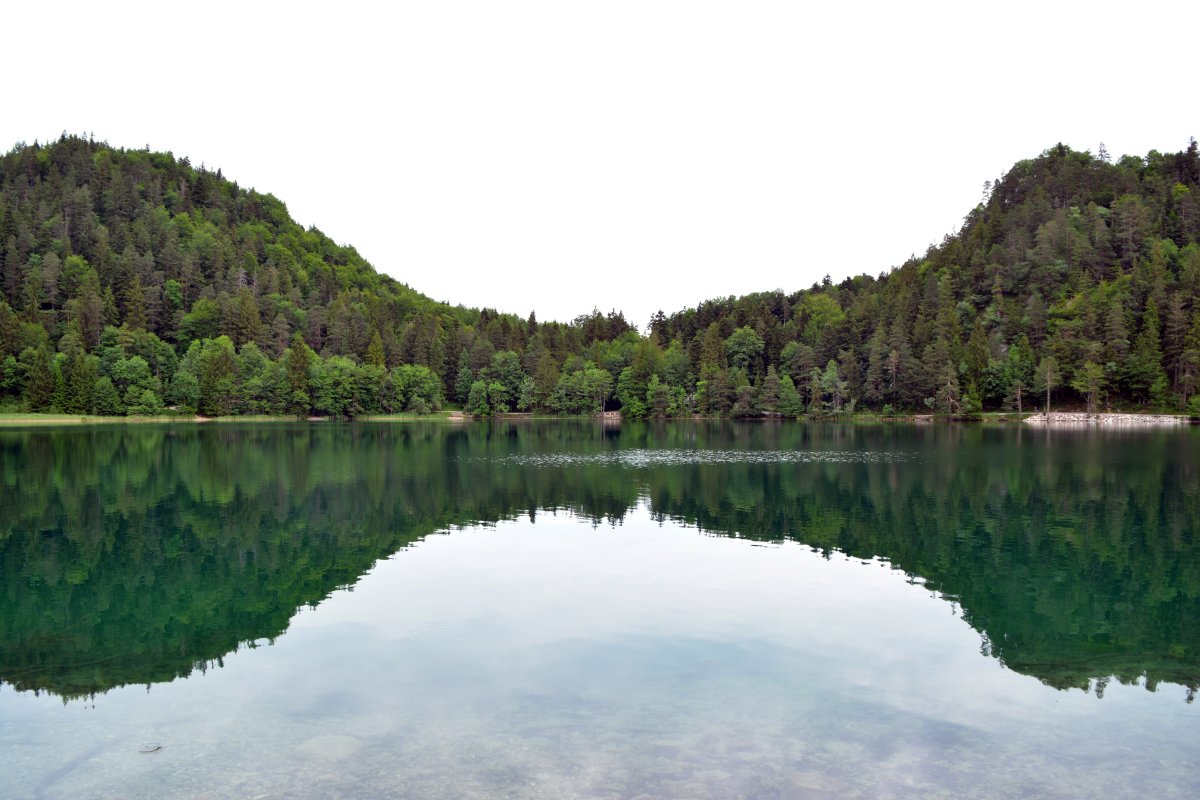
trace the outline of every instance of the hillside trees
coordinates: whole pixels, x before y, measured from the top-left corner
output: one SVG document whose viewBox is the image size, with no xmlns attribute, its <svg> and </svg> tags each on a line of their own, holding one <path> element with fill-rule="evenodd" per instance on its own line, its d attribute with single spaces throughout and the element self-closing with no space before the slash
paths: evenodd
<svg viewBox="0 0 1200 800">
<path fill-rule="evenodd" d="M 35 411 L 157 413 L 166 406 L 204 414 L 361 414 L 435 410 L 449 400 L 479 414 L 519 411 L 578 414 L 619 407 L 626 416 L 829 414 L 855 409 L 974 413 L 978 408 L 1026 410 L 1029 392 L 1052 392 L 1063 405 L 1186 408 L 1200 388 L 1200 159 L 1192 143 L 1185 152 L 1108 160 L 1059 146 L 1013 166 L 953 235 L 883 275 L 824 280 L 804 290 L 719 298 L 671 314 L 657 313 L 644 337 L 619 311 L 585 313 L 567 324 L 438 303 L 372 268 L 357 252 L 291 220 L 282 202 L 167 154 L 116 149 L 87 139 L 65 136 L 54 143 L 16 148 L 0 160 L 0 407 Z"/>
</svg>

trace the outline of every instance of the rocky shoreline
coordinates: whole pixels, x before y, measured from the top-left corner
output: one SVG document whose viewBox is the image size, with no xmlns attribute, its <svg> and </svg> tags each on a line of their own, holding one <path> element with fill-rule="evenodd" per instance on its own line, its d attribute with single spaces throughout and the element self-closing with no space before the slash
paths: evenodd
<svg viewBox="0 0 1200 800">
<path fill-rule="evenodd" d="M 1044 414 L 1037 414 L 1024 419 L 1027 424 L 1056 426 L 1060 425 L 1067 426 L 1090 425 L 1112 427 L 1150 427 L 1186 425 L 1191 424 L 1191 419 L 1185 415 L 1169 415 L 1122 413 L 1051 412 L 1048 416 Z"/>
</svg>

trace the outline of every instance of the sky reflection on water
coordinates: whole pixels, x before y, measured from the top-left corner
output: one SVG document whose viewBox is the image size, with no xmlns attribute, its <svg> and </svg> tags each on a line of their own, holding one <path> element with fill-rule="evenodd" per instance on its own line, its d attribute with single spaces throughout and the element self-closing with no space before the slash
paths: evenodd
<svg viewBox="0 0 1200 800">
<path fill-rule="evenodd" d="M 1192 675 L 1196 497 L 1193 440 L 1153 436 L 1127 449 L 1085 438 L 1022 441 L 1008 432 L 947 441 L 943 435 L 750 431 L 748 441 L 702 430 L 704 450 L 736 454 L 723 461 L 680 461 L 670 446 L 649 457 L 660 433 L 622 440 L 585 431 L 565 446 L 562 431 L 457 435 L 366 427 L 337 430 L 277 429 L 153 436 L 153 431 L 0 440 L 1 499 L 25 501 L 0 512 L 0 679 L 0 797 L 971 797 L 1196 797 L 1197 708 L 1172 676 Z M 908 460 L 799 458 L 789 453 L 891 452 Z M 807 436 L 807 451 L 791 441 L 760 441 L 765 435 Z"/>
</svg>

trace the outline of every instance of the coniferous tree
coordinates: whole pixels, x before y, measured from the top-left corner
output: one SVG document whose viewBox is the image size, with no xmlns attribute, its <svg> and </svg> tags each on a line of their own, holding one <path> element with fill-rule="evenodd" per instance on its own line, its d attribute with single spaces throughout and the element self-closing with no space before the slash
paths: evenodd
<svg viewBox="0 0 1200 800">
<path fill-rule="evenodd" d="M 57 383 L 57 372 L 50 353 L 44 346 L 37 349 L 27 348 L 21 355 L 20 363 L 24 371 L 25 405 L 29 411 L 37 412 L 50 411 Z"/>
<path fill-rule="evenodd" d="M 1156 303 L 1152 299 L 1147 302 L 1142 328 L 1129 355 L 1127 372 L 1129 388 L 1136 398 L 1151 399 L 1152 390 L 1157 389 L 1157 393 L 1162 393 L 1166 378 L 1162 363 L 1162 354 L 1159 330 L 1159 320 Z"/>
<path fill-rule="evenodd" d="M 648 383 L 646 398 L 647 414 L 659 419 L 667 416 L 671 413 L 671 398 L 670 387 L 661 381 L 658 375 L 653 375 Z"/>
<path fill-rule="evenodd" d="M 285 356 L 287 363 L 288 408 L 292 413 L 305 417 L 312 409 L 312 381 L 311 377 L 313 358 L 313 352 L 297 331 Z"/>
<path fill-rule="evenodd" d="M 367 351 L 366 358 L 366 363 L 375 366 L 382 367 L 386 365 L 386 358 L 381 337 L 378 331 L 375 331 Z"/>
<path fill-rule="evenodd" d="M 735 387 L 735 399 L 732 408 L 729 410 L 732 417 L 739 418 L 751 417 L 757 414 L 754 389 L 752 385 L 747 382 L 743 382 Z"/>
<path fill-rule="evenodd" d="M 780 397 L 779 410 L 786 417 L 797 418 L 803 415 L 805 409 L 803 401 L 792 380 L 791 375 L 784 375 L 780 380 Z"/>
<path fill-rule="evenodd" d="M 467 403 L 469 394 L 475 381 L 474 371 L 471 365 L 472 361 L 471 354 L 467 349 L 463 349 L 460 354 L 454 387 L 454 399 L 461 403 Z"/>
<path fill-rule="evenodd" d="M 1004 383 L 1009 396 L 1012 400 L 1018 413 L 1023 413 L 1023 398 L 1025 391 L 1034 385 L 1034 377 L 1035 367 L 1032 348 L 1027 337 L 1023 336 L 1009 349 L 1003 369 Z"/>
<path fill-rule="evenodd" d="M 773 414 L 779 412 L 782 384 L 773 365 L 768 367 L 757 395 L 758 408 L 762 413 Z"/>
<path fill-rule="evenodd" d="M 948 360 L 941 371 L 937 391 L 935 396 L 937 407 L 944 413 L 949 416 L 955 415 L 960 411 L 961 401 L 957 369 Z"/>
<path fill-rule="evenodd" d="M 145 291 L 140 276 L 135 275 L 126 293 L 125 302 L 126 313 L 125 322 L 131 329 L 147 329 L 145 303 Z"/>
<path fill-rule="evenodd" d="M 868 344 L 867 351 L 867 367 L 864 379 L 863 398 L 870 406 L 877 408 L 884 402 L 885 393 L 887 364 L 889 355 L 883 325 L 878 325 Z"/>
</svg>

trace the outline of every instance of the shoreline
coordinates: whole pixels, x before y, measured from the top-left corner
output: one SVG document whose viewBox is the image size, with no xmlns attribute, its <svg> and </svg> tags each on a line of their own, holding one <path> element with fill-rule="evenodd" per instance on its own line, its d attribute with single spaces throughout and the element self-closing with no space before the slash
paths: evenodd
<svg viewBox="0 0 1200 800">
<path fill-rule="evenodd" d="M 1145 427 L 1175 427 L 1195 424 L 1192 418 L 1187 415 L 1175 414 L 1153 414 L 1110 412 L 1057 412 L 1051 411 L 1048 416 L 1044 413 L 1036 414 L 1025 419 L 1025 424 L 1038 425 L 1045 427 L 1076 427 L 1083 426 L 1112 428 Z"/>
<path fill-rule="evenodd" d="M 414 414 L 375 415 L 344 419 L 315 416 L 302 417 L 290 416 L 256 415 L 209 417 L 197 415 L 115 416 L 59 414 L 20 413 L 0 416 L 0 428 L 41 427 L 61 425 L 182 424 L 190 425 L 268 423 L 317 423 L 340 422 L 442 422 L 459 421 L 447 414 L 418 415 Z"/>
<path fill-rule="evenodd" d="M 606 425 L 621 422 L 621 418 L 611 414 L 578 416 L 539 415 L 513 413 L 477 419 L 458 410 L 426 414 L 403 413 L 386 415 L 367 415 L 346 419 L 316 416 L 307 417 L 260 415 L 206 417 L 198 415 L 110 416 L 38 413 L 0 414 L 0 428 L 90 425 L 187 424 L 313 423 L 346 422 L 396 423 L 433 422 L 460 424 L 479 421 L 567 421 L 594 420 Z M 904 423 L 918 425 L 980 423 L 1003 424 L 1021 423 L 1045 427 L 1081 428 L 1088 427 L 1121 428 L 1154 427 L 1179 427 L 1200 424 L 1200 419 L 1181 414 L 1102 412 L 1098 413 L 1051 411 L 1048 420 L 1044 413 L 1024 414 L 996 412 L 973 419 L 935 416 L 931 414 L 894 415 L 886 417 L 873 414 L 790 419 L 781 416 L 740 419 L 692 415 L 684 417 L 648 418 L 642 422 L 716 421 L 779 423 L 796 421 L 805 422 L 862 424 L 879 423 Z"/>
</svg>

